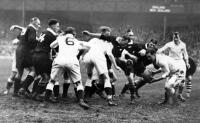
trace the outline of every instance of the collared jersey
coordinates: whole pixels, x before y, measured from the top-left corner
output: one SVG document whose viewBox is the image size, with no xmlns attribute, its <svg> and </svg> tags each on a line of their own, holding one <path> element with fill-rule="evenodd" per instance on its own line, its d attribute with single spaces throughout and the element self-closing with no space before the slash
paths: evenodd
<svg viewBox="0 0 200 123">
<path fill-rule="evenodd" d="M 176 60 L 170 57 L 163 54 L 156 54 L 156 65 L 158 65 L 163 71 L 165 73 L 161 76 L 164 77 L 164 78 L 170 74 L 176 73 L 178 70 L 182 70 L 177 63 Z"/>
<path fill-rule="evenodd" d="M 55 41 L 57 37 L 57 33 L 55 33 L 52 29 L 48 28 L 43 32 L 41 34 L 35 50 L 37 52 L 41 52 L 50 53 L 51 47 L 50 49 L 50 44 L 54 41 Z"/>
<path fill-rule="evenodd" d="M 79 64 L 79 62 L 77 58 L 77 55 L 79 51 L 82 47 L 81 43 L 84 43 L 79 41 L 71 34 L 66 34 L 68 35 L 65 35 L 57 37 L 56 41 L 58 42 L 59 50 L 57 57 L 55 58 L 55 62 L 59 64 L 65 64 L 70 63 Z"/>
<path fill-rule="evenodd" d="M 186 50 L 186 46 L 184 42 L 180 41 L 180 44 L 177 45 L 173 42 L 175 41 L 172 41 L 168 43 L 163 46 L 162 48 L 158 49 L 158 51 L 156 52 L 160 53 L 168 49 L 169 51 L 169 56 L 177 60 L 182 60 L 184 58 L 186 60 L 188 60 L 188 55 Z"/>
</svg>

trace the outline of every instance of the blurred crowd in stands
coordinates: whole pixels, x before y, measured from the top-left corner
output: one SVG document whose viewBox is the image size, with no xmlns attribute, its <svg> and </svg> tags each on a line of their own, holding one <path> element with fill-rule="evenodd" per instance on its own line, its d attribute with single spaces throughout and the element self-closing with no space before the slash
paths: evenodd
<svg viewBox="0 0 200 123">
<path fill-rule="evenodd" d="M 129 29 L 133 29 L 134 34 L 137 38 L 137 42 L 146 42 L 153 38 L 158 40 L 159 44 L 160 48 L 161 47 L 166 43 L 172 40 L 172 38 L 171 37 L 173 32 L 177 31 L 180 33 L 181 39 L 181 40 L 187 44 L 187 49 L 189 56 L 191 56 L 199 65 L 200 61 L 200 57 L 199 59 L 200 53 L 200 25 L 186 26 L 171 27 L 167 27 L 166 30 L 165 38 L 164 40 L 163 27 L 150 27 L 144 26 L 146 27 L 139 26 L 123 25 L 125 26 L 117 27 L 112 26 L 112 34 L 114 35 L 121 36 L 125 34 L 128 28 Z M 5 30 L 1 30 L 0 33 L 0 55 L 11 55 L 13 51 L 12 44 L 12 40 L 15 38 L 17 34 L 9 31 L 9 27 Z M 77 30 L 77 32 L 81 32 L 83 30 Z M 80 37 L 81 35 L 79 34 L 78 36 Z"/>
</svg>

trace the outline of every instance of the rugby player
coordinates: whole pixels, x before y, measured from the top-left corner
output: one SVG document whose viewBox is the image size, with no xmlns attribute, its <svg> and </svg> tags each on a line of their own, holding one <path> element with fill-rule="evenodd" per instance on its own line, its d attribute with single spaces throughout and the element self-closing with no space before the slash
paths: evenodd
<svg viewBox="0 0 200 123">
<path fill-rule="evenodd" d="M 39 18 L 35 17 L 33 17 L 32 19 L 31 17 L 30 23 L 28 26 L 26 31 L 21 41 L 20 42 L 19 46 L 17 47 L 16 54 L 16 65 L 18 72 L 17 76 L 15 80 L 14 89 L 14 95 L 17 95 L 19 88 L 20 88 L 21 78 L 23 74 L 24 68 L 29 68 L 29 73 L 24 81 L 22 86 L 19 92 L 19 93 L 23 95 L 27 95 L 28 93 L 28 88 L 30 84 L 31 84 L 34 79 L 35 75 L 35 72 L 33 66 L 32 60 L 33 52 L 35 48 L 38 41 L 37 40 L 36 33 L 40 26 L 40 22 Z"/>
<path fill-rule="evenodd" d="M 176 32 L 174 33 L 173 34 L 173 41 L 169 42 L 162 47 L 163 48 L 158 49 L 158 53 L 161 53 L 167 50 L 168 50 L 169 54 L 169 56 L 175 59 L 175 60 L 180 64 L 178 65 L 185 69 L 183 69 L 184 71 L 185 76 L 186 74 L 186 67 L 189 68 L 190 68 L 190 65 L 188 59 L 188 54 L 186 48 L 186 44 L 182 41 L 180 39 L 179 34 L 180 33 Z M 185 80 L 180 84 L 179 89 L 179 93 L 178 97 L 181 101 L 185 101 L 185 99 L 182 94 L 184 86 Z"/>
<path fill-rule="evenodd" d="M 10 76 L 9 77 L 7 82 L 6 89 L 7 90 L 3 91 L 3 95 L 4 93 L 5 95 L 9 93 L 10 92 L 10 88 L 11 88 L 14 82 L 15 78 L 17 74 L 16 61 L 16 49 L 21 39 L 21 38 L 24 34 L 26 30 L 25 28 L 17 25 L 13 25 L 10 27 L 10 31 L 17 31 L 18 33 L 18 34 L 17 38 L 13 40 L 12 44 L 13 44 L 14 51 L 12 59 L 12 66 L 11 71 L 12 71 Z"/>
<path fill-rule="evenodd" d="M 67 72 L 69 77 L 73 83 L 76 88 L 77 95 L 79 100 L 79 105 L 83 107 L 84 108 L 88 109 L 90 107 L 84 102 L 83 97 L 84 89 L 82 84 L 81 77 L 79 61 L 78 62 L 77 55 L 79 50 L 83 49 L 86 51 L 87 51 L 91 48 L 90 47 L 86 42 L 82 42 L 78 41 L 75 37 L 76 33 L 75 28 L 71 27 L 68 27 L 65 32 L 65 35 L 60 36 L 49 46 L 52 48 L 59 46 L 59 49 L 57 57 L 55 58 L 53 63 L 52 66 L 51 74 L 51 78 L 46 88 L 45 99 L 48 102 L 52 93 L 55 82 L 60 80 L 60 77 L 63 77 L 63 75 L 66 71 Z"/>
<path fill-rule="evenodd" d="M 175 101 L 176 87 L 177 86 L 185 79 L 185 72 L 183 67 L 179 65 L 179 62 L 178 62 L 174 59 L 170 57 L 163 54 L 156 54 L 156 50 L 154 49 L 149 49 L 146 54 L 148 59 L 152 61 L 153 64 L 158 66 L 161 68 L 157 71 L 162 71 L 164 72 L 161 77 L 155 78 L 154 77 L 150 83 L 153 83 L 164 79 L 168 79 L 167 80 L 165 83 L 165 90 L 167 95 L 167 99 L 165 100 L 169 100 L 169 104 L 174 104 Z"/>
<path fill-rule="evenodd" d="M 33 56 L 33 65 L 35 69 L 36 74 L 38 77 L 38 75 L 42 76 L 43 81 L 48 81 L 50 78 L 51 69 L 52 65 L 52 61 L 50 57 L 50 53 L 51 49 L 50 44 L 54 41 L 56 40 L 58 33 L 59 29 L 60 31 L 59 25 L 59 21 L 55 19 L 50 19 L 48 23 L 48 27 L 49 26 L 46 30 L 42 32 L 40 36 L 36 47 Z M 37 93 L 41 93 L 42 92 L 37 92 L 42 90 L 40 86 L 37 86 L 38 90 L 33 94 L 33 98 L 36 98 Z M 33 84 L 37 84 L 39 83 L 35 83 Z"/>
<path fill-rule="evenodd" d="M 103 35 L 99 33 L 92 33 L 88 31 L 83 31 L 83 33 L 90 36 L 99 38 L 106 41 L 111 42 L 113 46 L 112 53 L 115 58 L 117 64 L 124 72 L 129 82 L 129 88 L 132 93 L 131 94 L 131 100 L 135 99 L 134 98 L 134 87 L 133 78 L 133 74 L 131 69 L 127 67 L 127 61 L 123 56 L 122 58 L 122 53 L 125 48 L 130 41 L 128 37 L 127 39 L 127 36 L 121 37 L 112 36 L 108 35 Z"/>
</svg>

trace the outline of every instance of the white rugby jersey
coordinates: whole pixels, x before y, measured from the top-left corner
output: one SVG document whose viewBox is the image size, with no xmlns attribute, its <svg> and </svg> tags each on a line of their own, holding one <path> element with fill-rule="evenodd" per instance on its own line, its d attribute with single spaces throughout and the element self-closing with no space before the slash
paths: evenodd
<svg viewBox="0 0 200 123">
<path fill-rule="evenodd" d="M 76 63 L 80 63 L 79 62 L 77 58 L 77 55 L 80 49 L 82 49 L 82 47 L 81 43 L 84 43 L 79 41 L 71 34 L 67 34 L 67 35 L 60 36 L 56 39 L 58 43 L 59 49 L 59 51 L 57 57 L 55 58 L 55 62 L 57 63 L 64 64 L 69 62 L 72 63 L 72 62 L 76 64 Z"/>
<path fill-rule="evenodd" d="M 175 41 L 172 41 L 168 43 L 163 46 L 162 48 L 158 49 L 158 51 L 156 52 L 160 53 L 168 49 L 169 51 L 169 56 L 175 59 L 175 60 L 179 60 L 186 59 L 184 60 L 188 61 L 188 56 L 185 43 L 181 41 L 180 40 L 180 44 L 177 45 L 173 42 Z"/>
<path fill-rule="evenodd" d="M 163 70 L 164 74 L 161 76 L 164 78 L 168 76 L 170 74 L 176 73 L 178 70 L 182 70 L 181 69 L 177 63 L 176 60 L 175 60 L 172 58 L 163 54 L 156 54 L 156 65 L 157 65 Z"/>
<path fill-rule="evenodd" d="M 106 43 L 106 42 L 102 40 L 97 38 L 95 38 L 91 39 L 88 43 L 89 43 L 91 47 L 87 54 L 86 53 L 85 58 L 88 57 L 97 59 L 102 60 L 106 60 L 105 58 L 105 54 L 107 53 L 111 53 L 112 49 L 112 45 L 110 43 Z"/>
</svg>

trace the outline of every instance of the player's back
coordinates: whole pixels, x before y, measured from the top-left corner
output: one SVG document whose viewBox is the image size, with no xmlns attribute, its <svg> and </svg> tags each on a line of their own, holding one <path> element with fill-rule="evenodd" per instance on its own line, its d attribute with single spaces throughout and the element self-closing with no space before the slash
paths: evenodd
<svg viewBox="0 0 200 123">
<path fill-rule="evenodd" d="M 77 55 L 80 48 L 80 43 L 77 39 L 72 36 L 74 35 L 68 34 L 66 35 L 65 35 L 57 37 L 57 38 L 59 49 L 58 55 L 55 60 L 63 63 L 69 62 L 73 62 L 78 63 Z"/>
<path fill-rule="evenodd" d="M 105 58 L 106 51 L 109 46 L 109 44 L 100 39 L 96 38 L 94 38 L 90 40 L 89 43 L 91 47 L 88 53 L 87 54 L 88 56 L 98 58 L 100 59 Z"/>
<path fill-rule="evenodd" d="M 176 61 L 176 60 L 171 57 L 168 56 L 163 54 L 157 54 L 156 56 L 157 64 L 158 64 L 162 65 L 160 66 L 167 65 L 166 67 L 168 67 L 170 71 L 171 73 L 172 71 L 172 73 L 177 71 L 183 68 L 178 67 L 180 66 Z"/>
</svg>

